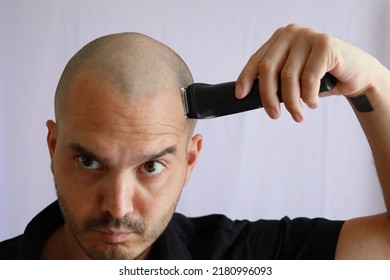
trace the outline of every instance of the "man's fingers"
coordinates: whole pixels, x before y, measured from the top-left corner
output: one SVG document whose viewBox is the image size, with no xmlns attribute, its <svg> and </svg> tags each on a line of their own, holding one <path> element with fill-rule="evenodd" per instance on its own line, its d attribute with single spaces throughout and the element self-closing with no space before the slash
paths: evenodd
<svg viewBox="0 0 390 280">
<path fill-rule="evenodd" d="M 259 84 L 259 91 L 263 106 L 269 116 L 273 119 L 277 119 L 280 115 L 280 103 L 278 95 L 279 85 L 279 74 L 287 58 L 289 46 L 289 36 L 281 37 L 282 29 L 275 32 L 274 39 L 269 43 L 268 50 L 263 56 L 261 61 L 258 62 Z"/>
<path fill-rule="evenodd" d="M 257 63 L 253 62 L 254 61 L 249 61 L 242 71 L 238 78 L 236 82 L 235 94 L 236 98 L 241 99 L 245 97 L 250 91 L 252 87 L 254 82 L 258 77 L 257 67 Z"/>
<path fill-rule="evenodd" d="M 310 108 L 314 108 L 318 107 L 319 101 L 319 93 L 320 83 L 325 73 L 333 69 L 334 65 L 331 65 L 331 56 L 328 52 L 331 39 L 329 35 L 323 34 L 316 34 L 312 42 L 312 49 L 307 59 L 307 61 L 301 75 L 301 95 L 302 99 Z"/>
<path fill-rule="evenodd" d="M 268 51 L 278 36 L 278 31 L 276 31 L 267 42 L 260 47 L 251 57 L 241 72 L 236 82 L 235 96 L 240 99 L 245 97 L 250 91 L 253 85 L 254 80 L 259 77 L 259 64 L 263 59 L 264 56 Z"/>
<path fill-rule="evenodd" d="M 305 116 L 304 111 L 301 104 L 301 74 L 305 66 L 306 60 L 309 54 L 311 49 L 310 45 L 306 44 L 301 36 L 297 35 L 292 42 L 285 62 L 280 74 L 281 84 L 282 97 L 287 110 L 289 111 L 295 121 L 300 122 L 304 120 Z"/>
<path fill-rule="evenodd" d="M 304 28 L 297 25 L 290 25 L 276 31 L 273 35 L 249 60 L 247 64 L 242 71 L 236 83 L 236 98 L 243 98 L 247 95 L 251 88 L 255 79 L 259 76 L 259 88 L 261 100 L 264 108 L 270 117 L 274 119 L 278 118 L 280 114 L 280 104 L 277 92 L 281 91 L 283 101 L 286 108 L 297 122 L 303 121 L 305 116 L 302 105 L 302 101 L 309 107 L 313 109 L 319 106 L 319 94 L 320 80 L 326 72 L 332 70 L 337 66 L 336 59 L 329 52 L 332 46 L 333 41 L 331 36 L 318 33 L 312 29 Z"/>
</svg>

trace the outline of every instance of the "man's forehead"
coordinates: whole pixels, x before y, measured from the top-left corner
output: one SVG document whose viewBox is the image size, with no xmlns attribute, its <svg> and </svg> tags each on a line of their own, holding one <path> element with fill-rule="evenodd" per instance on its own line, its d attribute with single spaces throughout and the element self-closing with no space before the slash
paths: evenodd
<svg viewBox="0 0 390 280">
<path fill-rule="evenodd" d="M 116 114 L 96 115 L 91 111 L 87 112 L 83 115 L 74 115 L 65 121 L 61 133 L 62 142 L 64 147 L 69 146 L 75 151 L 75 147 L 81 147 L 97 157 L 101 157 L 111 161 L 126 159 L 132 161 L 136 161 L 148 155 L 157 154 L 162 150 L 168 147 L 181 148 L 186 141 L 184 127 L 179 125 L 172 120 L 156 115 L 144 118 L 140 115 L 134 117 L 124 114 L 122 117 L 120 111 Z"/>
<path fill-rule="evenodd" d="M 135 93 L 133 98 L 129 98 L 120 93 L 116 87 L 106 82 L 86 76 L 79 79 L 79 81 L 71 88 L 67 105 L 67 113 L 64 119 L 83 129 L 104 129 L 121 130 L 132 129 L 135 133 L 154 134 L 162 134 L 165 129 L 167 133 L 177 133 L 181 132 L 186 128 L 186 124 L 183 110 L 179 94 L 173 93 L 174 88 L 166 88 L 164 92 L 157 93 L 153 95 L 144 95 L 142 93 Z M 143 89 L 134 89 L 142 92 Z"/>
<path fill-rule="evenodd" d="M 172 114 L 165 113 L 164 110 L 151 102 L 145 101 L 123 106 L 122 103 L 119 107 L 107 105 L 106 107 L 92 106 L 81 107 L 77 110 L 72 110 L 68 117 L 62 122 L 68 124 L 73 130 L 77 130 L 84 134 L 104 134 L 115 137 L 126 136 L 135 138 L 144 137 L 146 139 L 158 137 L 179 136 L 185 132 L 186 126 L 186 122 Z"/>
</svg>

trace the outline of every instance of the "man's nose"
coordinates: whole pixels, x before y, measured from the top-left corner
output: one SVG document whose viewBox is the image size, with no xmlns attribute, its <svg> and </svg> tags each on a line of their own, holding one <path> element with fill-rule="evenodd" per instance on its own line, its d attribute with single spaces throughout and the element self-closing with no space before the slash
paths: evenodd
<svg viewBox="0 0 390 280">
<path fill-rule="evenodd" d="M 135 178 L 132 175 L 125 171 L 119 172 L 111 172 L 106 181 L 103 187 L 102 196 L 101 207 L 101 211 L 110 213 L 112 217 L 118 219 L 123 217 L 134 212 L 134 205 L 136 182 Z"/>
</svg>

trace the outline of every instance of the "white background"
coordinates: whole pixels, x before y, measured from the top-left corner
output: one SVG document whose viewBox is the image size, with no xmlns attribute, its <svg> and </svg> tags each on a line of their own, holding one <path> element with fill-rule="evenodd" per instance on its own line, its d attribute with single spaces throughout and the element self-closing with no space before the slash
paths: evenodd
<svg viewBox="0 0 390 280">
<path fill-rule="evenodd" d="M 0 0 L 0 240 L 22 233 L 27 222 L 56 197 L 49 167 L 49 157 L 46 146 L 46 120 L 54 117 L 53 96 L 60 75 L 68 59 L 84 45 L 97 37 L 111 33 L 133 31 L 144 33 L 161 41 L 177 51 L 189 65 L 196 82 L 215 83 L 235 80 L 248 58 L 279 27 L 294 22 L 336 35 L 359 46 L 374 55 L 389 68 L 390 62 L 390 0 L 296 0 L 292 1 L 272 0 L 192 0 L 153 0 L 120 1 L 92 0 L 38 0 L 32 1 Z M 305 123 L 297 125 L 285 111 L 279 121 L 271 121 L 262 110 L 217 119 L 198 122 L 197 132 L 205 135 L 204 148 L 192 179 L 183 192 L 178 211 L 193 216 L 221 212 L 232 218 L 256 219 L 304 216 L 311 217 L 319 216 L 335 219 L 342 219 L 380 212 L 385 209 L 369 146 L 349 105 L 343 97 L 330 97 L 321 100 L 320 108 L 314 111 L 306 110 L 307 118 Z"/>
</svg>

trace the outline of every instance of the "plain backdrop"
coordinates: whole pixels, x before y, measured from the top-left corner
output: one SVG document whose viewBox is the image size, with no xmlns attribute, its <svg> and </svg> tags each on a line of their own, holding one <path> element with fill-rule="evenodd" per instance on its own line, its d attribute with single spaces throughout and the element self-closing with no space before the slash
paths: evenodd
<svg viewBox="0 0 390 280">
<path fill-rule="evenodd" d="M 0 240 L 22 233 L 29 220 L 56 198 L 50 168 L 50 160 L 46 145 L 46 120 L 54 118 L 53 105 L 54 92 L 60 75 L 66 63 L 74 53 L 91 40 L 107 34 L 128 31 L 141 32 L 163 42 L 179 53 L 188 64 L 193 73 L 196 82 L 215 83 L 235 80 L 248 59 L 279 27 L 292 23 L 299 23 L 342 38 L 355 44 L 375 56 L 389 68 L 390 62 L 390 0 L 296 0 L 292 1 L 272 0 L 163 0 L 108 1 L 104 0 L 38 0 L 32 1 L 0 0 Z M 204 147 L 194 174 L 184 190 L 177 211 L 192 216 L 221 212 L 234 219 L 279 219 L 284 216 L 326 217 L 332 219 L 343 219 L 385 211 L 380 187 L 369 147 L 352 110 L 344 97 L 329 97 L 321 100 L 320 108 L 314 111 L 306 109 L 307 118 L 303 124 L 296 124 L 284 109 L 279 121 L 270 120 L 262 110 L 211 120 L 199 121 L 196 132 L 204 135 Z"/>
</svg>

